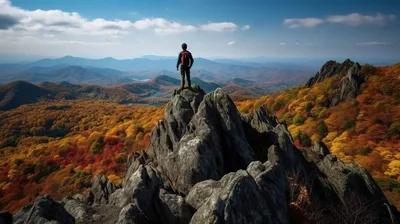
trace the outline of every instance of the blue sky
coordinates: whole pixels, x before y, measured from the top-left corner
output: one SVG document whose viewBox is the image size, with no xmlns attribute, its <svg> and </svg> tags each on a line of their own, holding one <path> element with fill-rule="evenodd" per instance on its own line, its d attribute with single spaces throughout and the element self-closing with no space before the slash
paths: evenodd
<svg viewBox="0 0 400 224">
<path fill-rule="evenodd" d="M 182 42 L 186 42 L 194 55 L 198 57 L 226 57 L 233 58 L 256 57 L 285 58 L 331 58 L 349 58 L 370 57 L 384 59 L 400 58 L 400 1 L 377 1 L 373 0 L 355 1 L 283 1 L 253 0 L 249 1 L 239 0 L 187 0 L 163 1 L 137 0 L 133 1 L 117 0 L 110 1 L 100 0 L 0 0 L 0 54 L 30 54 L 57 57 L 67 55 L 94 58 L 110 57 L 121 58 L 129 58 L 152 54 L 161 55 L 177 55 Z"/>
</svg>

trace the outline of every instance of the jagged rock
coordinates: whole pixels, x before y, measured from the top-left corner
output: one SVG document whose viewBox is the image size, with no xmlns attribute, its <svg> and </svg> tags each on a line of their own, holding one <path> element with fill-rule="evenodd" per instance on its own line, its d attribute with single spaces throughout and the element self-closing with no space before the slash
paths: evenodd
<svg viewBox="0 0 400 224">
<path fill-rule="evenodd" d="M 132 203 L 127 205 L 121 210 L 117 224 L 152 224 L 146 218 L 140 211 L 135 204 Z"/>
<path fill-rule="evenodd" d="M 353 66 L 355 64 L 350 59 L 346 59 L 343 63 L 337 63 L 336 61 L 332 61 L 332 60 L 325 63 L 321 68 L 319 72 L 313 77 L 309 79 L 306 85 L 309 88 L 313 86 L 316 83 L 324 81 L 325 79 L 337 74 L 346 75 L 349 69 L 349 68 Z"/>
<path fill-rule="evenodd" d="M 276 135 L 272 130 L 277 126 L 278 122 L 276 117 L 269 115 L 265 106 L 261 106 L 254 111 L 252 115 L 246 115 L 242 116 L 242 124 L 248 141 L 254 151 L 256 155 L 257 160 L 264 162 L 268 159 L 268 149 L 272 144 L 277 144 L 276 139 Z"/>
<path fill-rule="evenodd" d="M 220 179 L 224 173 L 246 167 L 255 157 L 254 153 L 247 141 L 244 132 L 241 122 L 239 113 L 234 104 L 227 94 L 222 89 L 218 89 L 211 93 L 204 96 L 204 91 L 194 92 L 188 90 L 184 90 L 178 95 L 174 95 L 165 112 L 166 120 L 158 122 L 152 133 L 150 146 L 147 152 L 149 159 L 158 165 L 159 169 L 172 189 L 182 194 L 187 194 L 193 185 L 201 181 L 208 179 Z"/>
<path fill-rule="evenodd" d="M 321 157 L 319 158 L 323 158 L 327 155 L 330 154 L 329 150 L 323 142 L 319 140 L 316 140 L 314 144 L 314 145 L 311 150 L 316 153 Z"/>
<path fill-rule="evenodd" d="M 368 172 L 357 164 L 353 163 L 345 163 L 334 156 L 334 155 L 329 154 L 325 156 L 323 160 L 317 163 L 320 170 L 324 173 L 329 184 L 336 193 L 342 203 L 340 206 L 350 209 L 363 209 L 365 214 L 364 215 L 368 214 L 373 215 L 377 223 L 391 223 L 391 219 L 395 220 L 399 217 L 394 218 L 392 214 L 397 214 L 398 212 L 389 207 L 389 203 L 377 184 Z"/>
<path fill-rule="evenodd" d="M 313 77 L 309 79 L 306 85 L 309 88 L 313 86 L 316 83 L 324 81 L 327 78 L 339 73 L 342 77 L 346 76 L 346 78 L 335 84 L 333 88 L 334 92 L 328 102 L 324 102 L 325 106 L 334 106 L 341 102 L 351 98 L 354 98 L 360 94 L 360 85 L 364 82 L 364 78 L 360 71 L 361 67 L 359 63 L 352 62 L 349 58 L 342 63 L 338 63 L 334 61 L 329 61 L 323 65 L 320 71 Z"/>
<path fill-rule="evenodd" d="M 0 224 L 12 224 L 13 220 L 13 219 L 12 215 L 8 212 L 6 212 L 0 211 Z"/>
<path fill-rule="evenodd" d="M 340 88 L 338 88 L 331 101 L 331 105 L 329 106 L 334 106 L 338 103 L 346 100 L 349 99 L 357 97 L 360 93 L 360 85 L 364 82 L 364 78 L 362 76 L 360 72 L 361 66 L 357 63 L 356 63 L 351 67 L 350 67 L 347 73 L 346 77 L 347 78 L 340 82 Z"/>
<path fill-rule="evenodd" d="M 157 221 L 159 217 L 156 215 L 154 202 L 158 195 L 158 191 L 161 186 L 162 188 L 162 180 L 157 176 L 157 172 L 149 165 L 140 165 L 136 172 L 131 175 L 126 181 L 125 186 L 121 189 L 119 189 L 111 195 L 110 200 L 110 204 L 115 206 L 122 207 L 131 203 L 134 203 L 139 211 L 150 221 Z"/>
<path fill-rule="evenodd" d="M 185 224 L 189 223 L 191 218 L 193 214 L 185 200 L 182 196 L 175 194 L 169 193 L 162 189 L 160 190 L 159 196 L 160 202 L 157 209 L 160 216 L 163 217 L 162 220 L 164 224 Z"/>
<path fill-rule="evenodd" d="M 110 195 L 114 192 L 119 188 L 113 182 L 109 181 L 107 177 L 103 175 L 99 174 L 95 176 L 91 190 L 91 192 L 93 196 L 93 203 L 98 204 L 108 204 Z"/>
<path fill-rule="evenodd" d="M 35 224 L 46 223 L 52 221 L 56 221 L 60 224 L 74 224 L 76 219 L 72 216 L 65 210 L 63 206 L 56 202 L 48 195 L 43 196 L 39 196 L 36 201 L 32 206 L 23 208 L 13 216 L 14 223 L 19 224 Z"/>
<path fill-rule="evenodd" d="M 256 162 L 250 164 L 247 170 L 254 179 L 259 187 L 260 191 L 264 198 L 268 203 L 269 209 L 272 215 L 272 223 L 288 223 L 287 211 L 288 209 L 288 186 L 284 169 L 278 164 L 268 161 L 263 164 Z M 251 165 L 255 163 L 255 167 Z"/>
<path fill-rule="evenodd" d="M 364 197 L 368 199 L 376 199 L 381 200 L 383 195 L 377 184 L 366 170 L 361 168 L 359 165 L 352 163 L 345 163 L 334 156 L 335 155 L 328 154 L 322 161 L 317 164 L 320 169 L 326 176 L 330 184 L 331 183 L 341 200 L 344 202 L 352 195 L 349 194 L 355 194 L 360 197 Z"/>
<path fill-rule="evenodd" d="M 83 194 L 74 194 L 72 198 L 79 201 L 84 202 L 87 200 L 87 196 L 86 198 Z"/>
<path fill-rule="evenodd" d="M 302 170 L 304 169 L 305 159 L 302 155 L 300 151 L 296 148 L 294 144 L 293 139 L 287 128 L 286 124 L 279 124 L 274 128 L 274 132 L 277 136 L 277 143 L 276 147 L 279 148 L 273 152 L 270 152 L 276 155 L 276 157 L 280 157 L 281 162 L 280 164 L 284 167 L 286 171 L 295 170 L 299 169 Z"/>
<path fill-rule="evenodd" d="M 199 183 L 199 185 L 195 185 L 187 198 L 188 203 L 199 208 L 196 212 L 189 223 L 200 223 L 204 224 L 211 223 L 272 223 L 271 213 L 270 213 L 267 202 L 263 197 L 254 179 L 244 170 L 240 170 L 235 173 L 230 173 L 224 176 L 221 180 L 216 183 L 210 182 L 206 184 Z"/>
<path fill-rule="evenodd" d="M 194 91 L 186 90 L 174 93 L 165 113 L 165 120 L 159 121 L 152 131 L 149 148 L 145 152 L 130 154 L 127 163 L 128 167 L 121 189 L 114 189 L 99 178 L 97 186 L 104 186 L 89 194 L 93 199 L 105 198 L 106 192 L 115 190 L 108 199 L 109 205 L 96 205 L 92 218 L 93 222 L 104 223 L 104 209 L 112 210 L 110 214 L 119 213 L 118 223 L 275 223 L 284 224 L 296 222 L 291 215 L 294 200 L 299 205 L 306 204 L 298 210 L 308 223 L 326 223 L 326 220 L 342 220 L 340 209 L 356 210 L 348 199 L 352 196 L 367 202 L 372 201 L 377 202 L 371 207 L 367 207 L 363 214 L 372 214 L 381 218 L 375 223 L 395 223 L 397 219 L 397 211 L 390 206 L 382 192 L 366 171 L 353 164 L 345 164 L 332 155 L 322 142 L 317 141 L 312 149 L 304 153 L 297 149 L 285 123 L 281 123 L 263 107 L 256 109 L 252 114 L 240 116 L 229 96 L 219 89 L 207 95 L 201 90 Z M 347 61 L 343 64 L 325 67 L 321 78 L 328 76 L 330 71 L 346 73 L 357 64 Z M 318 219 L 309 214 L 322 206 L 325 219 Z M 345 91 L 342 96 L 348 95 Z"/>
<path fill-rule="evenodd" d="M 62 200 L 65 210 L 74 217 L 77 224 L 81 224 L 88 223 L 88 222 L 91 218 L 94 212 L 92 208 L 88 205 L 82 201 L 74 198 L 72 198 L 67 197 Z"/>
</svg>

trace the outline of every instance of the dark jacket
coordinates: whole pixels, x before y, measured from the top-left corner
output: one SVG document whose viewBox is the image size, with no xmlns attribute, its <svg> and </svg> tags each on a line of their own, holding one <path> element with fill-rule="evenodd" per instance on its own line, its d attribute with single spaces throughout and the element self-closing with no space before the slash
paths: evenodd
<svg viewBox="0 0 400 224">
<path fill-rule="evenodd" d="M 189 61 L 190 59 L 190 64 L 188 65 L 183 65 L 180 67 L 184 68 L 188 68 L 189 70 L 192 66 L 194 62 L 194 60 L 192 56 L 191 52 L 187 51 L 188 50 L 184 50 L 180 52 L 178 56 L 177 63 L 177 67 L 176 65 L 177 69 L 182 62 L 181 59 L 182 58 L 182 54 L 187 53 L 188 55 Z"/>
</svg>

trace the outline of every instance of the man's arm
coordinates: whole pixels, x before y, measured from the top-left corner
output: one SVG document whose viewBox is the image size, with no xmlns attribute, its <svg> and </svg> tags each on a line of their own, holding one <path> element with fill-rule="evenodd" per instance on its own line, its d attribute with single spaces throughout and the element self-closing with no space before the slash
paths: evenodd
<svg viewBox="0 0 400 224">
<path fill-rule="evenodd" d="M 181 63 L 180 58 L 181 60 L 181 53 L 179 53 L 177 61 L 177 66 L 176 64 L 177 71 L 180 63 Z"/>
<path fill-rule="evenodd" d="M 193 67 L 194 60 L 191 53 L 190 54 L 190 61 L 191 61 L 189 69 L 191 69 L 192 65 Z"/>
</svg>

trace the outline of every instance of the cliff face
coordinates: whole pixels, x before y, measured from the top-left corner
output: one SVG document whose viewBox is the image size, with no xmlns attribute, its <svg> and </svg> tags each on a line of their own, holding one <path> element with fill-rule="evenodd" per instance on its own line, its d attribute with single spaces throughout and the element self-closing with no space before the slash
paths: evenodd
<svg viewBox="0 0 400 224">
<path fill-rule="evenodd" d="M 322 66 L 320 70 L 314 77 L 310 78 L 306 84 L 306 87 L 310 88 L 316 83 L 322 82 L 326 79 L 334 75 L 339 74 L 340 76 L 345 78 L 335 85 L 334 92 L 331 97 L 330 102 L 330 106 L 334 106 L 343 101 L 347 99 L 357 97 L 360 93 L 360 85 L 364 82 L 364 78 L 361 72 L 361 68 L 360 64 L 352 61 L 348 59 L 342 63 L 338 63 L 334 61 L 329 61 Z"/>
<path fill-rule="evenodd" d="M 49 197 L 39 198 L 35 205 L 26 207 L 13 216 L 15 223 L 35 223 L 35 220 L 56 220 L 61 223 L 168 223 L 312 223 L 350 223 L 398 223 L 397 211 L 392 207 L 368 172 L 357 165 L 344 163 L 331 154 L 324 144 L 318 141 L 310 151 L 302 152 L 296 148 L 285 124 L 281 123 L 263 107 L 248 115 L 241 115 L 230 98 L 221 88 L 207 94 L 198 87 L 194 91 L 184 90 L 179 93 L 174 92 L 165 112 L 165 119 L 158 122 L 152 132 L 150 145 L 146 152 L 132 154 L 127 161 L 128 169 L 121 187 L 115 185 L 102 176 L 96 177 L 89 196 L 77 195 L 55 202 Z M 41 206 L 43 200 L 56 204 L 56 206 Z M 60 214 L 69 219 L 63 219 L 45 214 Z"/>
</svg>

